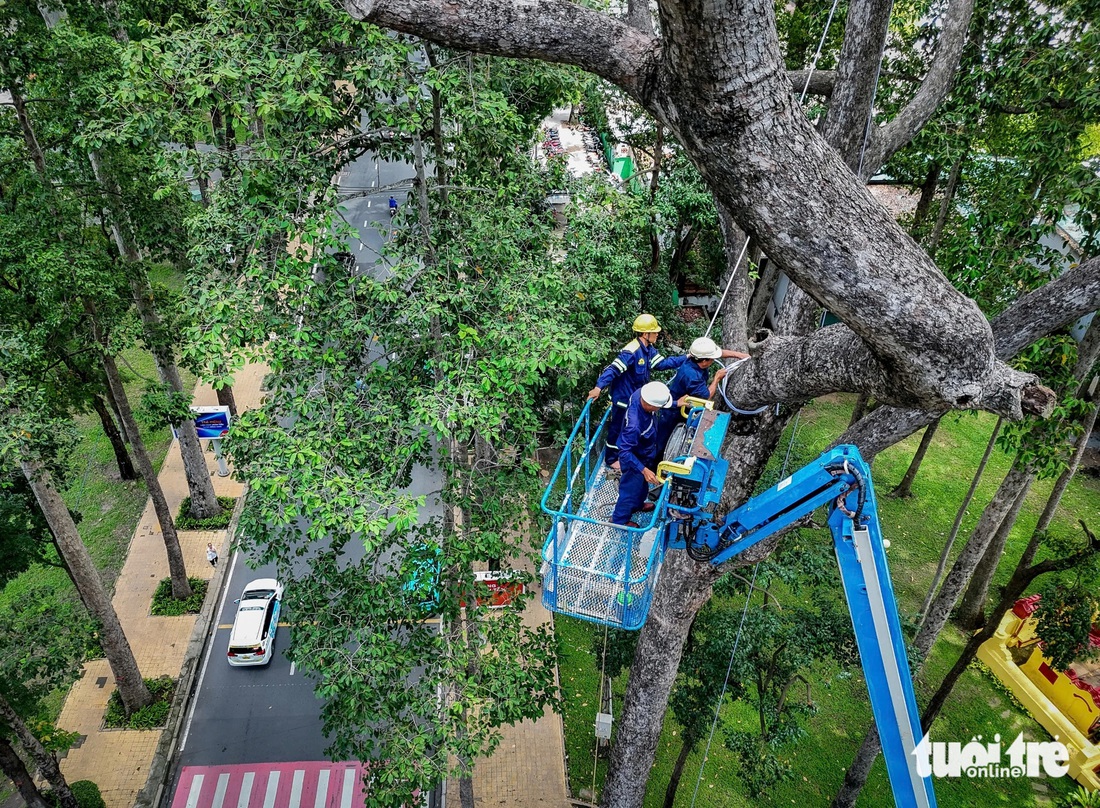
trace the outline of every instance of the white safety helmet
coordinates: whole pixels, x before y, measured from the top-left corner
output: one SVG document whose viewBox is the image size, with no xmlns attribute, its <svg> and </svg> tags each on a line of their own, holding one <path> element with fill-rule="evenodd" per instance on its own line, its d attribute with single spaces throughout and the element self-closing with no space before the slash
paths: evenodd
<svg viewBox="0 0 1100 808">
<path fill-rule="evenodd" d="M 641 391 L 641 397 L 642 401 L 652 406 L 660 408 L 669 408 L 673 406 L 673 401 L 671 393 L 668 387 L 663 382 L 652 381 L 642 386 Z"/>
<path fill-rule="evenodd" d="M 689 355 L 697 359 L 720 359 L 722 356 L 722 349 L 711 339 L 707 337 L 701 337 L 694 340 L 689 349 Z"/>
</svg>

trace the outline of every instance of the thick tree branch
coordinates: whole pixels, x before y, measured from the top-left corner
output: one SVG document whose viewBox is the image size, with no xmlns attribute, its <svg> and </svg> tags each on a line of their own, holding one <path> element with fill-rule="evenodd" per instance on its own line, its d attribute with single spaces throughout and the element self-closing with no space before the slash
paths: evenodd
<svg viewBox="0 0 1100 808">
<path fill-rule="evenodd" d="M 837 80 L 836 72 L 831 70 L 793 70 L 787 72 L 787 77 L 791 84 L 795 97 L 800 96 L 804 88 L 809 95 L 823 96 L 827 98 L 831 97 Z M 809 77 L 809 85 L 807 88 L 807 77 Z"/>
<path fill-rule="evenodd" d="M 575 64 L 615 82 L 674 133 L 719 201 L 749 236 L 812 298 L 838 316 L 865 344 L 890 377 L 900 400 L 919 401 L 925 410 L 982 406 L 1009 417 L 1019 417 L 1024 384 L 996 358 L 988 321 L 974 303 L 956 290 L 857 179 L 815 130 L 791 94 L 769 0 L 739 0 L 733 3 L 701 6 L 686 0 L 659 0 L 661 44 L 623 23 L 571 3 L 534 0 L 431 0 L 411 4 L 397 0 L 346 0 L 352 15 L 454 47 Z"/>
<path fill-rule="evenodd" d="M 448 0 L 344 0 L 344 8 L 353 17 L 444 45 L 494 55 L 526 58 L 575 65 L 615 83 L 636 97 L 643 93 L 647 74 L 655 67 L 660 45 L 656 39 L 623 21 L 573 3 L 554 0 L 479 0 L 461 3 Z"/>
<path fill-rule="evenodd" d="M 1078 264 L 1044 286 L 1026 295 L 995 318 L 992 323 L 998 359 L 1007 360 L 1041 337 L 1072 323 L 1083 316 L 1100 309 L 1100 256 Z M 930 423 L 942 414 L 943 410 L 918 410 L 884 406 L 859 421 L 838 439 L 837 443 L 853 443 L 859 446 L 865 458 L 870 458 Z"/>
<path fill-rule="evenodd" d="M 974 0 L 951 0 L 944 14 L 934 57 L 922 85 L 914 97 L 894 118 L 873 132 L 865 158 L 865 165 L 880 168 L 926 124 L 952 87 L 966 40 L 966 35 L 973 12 Z"/>
<path fill-rule="evenodd" d="M 649 0 L 628 0 L 627 9 L 627 13 L 625 19 L 627 24 L 645 34 L 649 35 L 653 35 L 653 20 L 649 8 Z"/>
<path fill-rule="evenodd" d="M 860 338 L 842 324 L 820 329 L 805 337 L 784 337 L 761 331 L 750 348 L 754 358 L 731 372 L 725 393 L 740 407 L 753 408 L 776 402 L 795 404 L 832 392 L 861 392 L 885 404 L 913 407 L 917 404 L 910 391 L 898 385 Z M 1014 410 L 1008 417 L 1022 418 L 1026 413 L 1048 417 L 1056 401 L 1053 392 L 1040 385 L 1037 378 L 1002 365 L 1003 378 L 988 387 L 1000 400 L 978 399 L 971 403 L 973 407 L 998 411 L 1009 408 Z"/>
</svg>

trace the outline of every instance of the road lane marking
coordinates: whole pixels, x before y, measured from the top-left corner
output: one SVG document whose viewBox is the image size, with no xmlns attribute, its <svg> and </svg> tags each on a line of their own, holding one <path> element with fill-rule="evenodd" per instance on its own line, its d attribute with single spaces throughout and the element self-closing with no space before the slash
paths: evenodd
<svg viewBox="0 0 1100 808">
<path fill-rule="evenodd" d="M 295 675 L 296 665 L 295 661 L 291 663 L 290 672 L 290 676 L 291 676 Z"/>
<path fill-rule="evenodd" d="M 269 774 L 263 808 L 275 808 L 275 804 L 280 776 L 280 772 L 277 769 Z"/>
<path fill-rule="evenodd" d="M 295 770 L 293 777 L 289 804 L 287 808 L 300 808 L 301 799 L 305 774 L 304 770 Z"/>
<path fill-rule="evenodd" d="M 315 801 L 314 808 L 324 808 L 327 801 L 329 779 L 330 773 L 328 769 L 322 769 L 319 774 L 317 791 Z"/>
<path fill-rule="evenodd" d="M 204 779 L 204 775 L 200 774 L 195 776 L 192 780 L 188 797 L 186 808 L 197 808 L 198 805 Z"/>
<path fill-rule="evenodd" d="M 238 799 L 237 808 L 247 808 L 250 800 L 254 777 L 254 772 L 248 772 L 243 775 L 241 791 Z"/>
<path fill-rule="evenodd" d="M 230 779 L 229 773 L 224 773 L 219 776 L 213 802 L 210 808 L 223 808 L 224 799 Z"/>
<path fill-rule="evenodd" d="M 354 768 L 345 769 L 340 808 L 352 808 L 354 786 L 357 773 Z"/>
<path fill-rule="evenodd" d="M 184 749 L 188 738 L 198 700 L 197 696 L 201 693 L 203 683 L 214 644 L 212 637 L 207 646 L 198 682 L 193 692 L 196 695 L 192 698 L 186 723 L 179 747 L 179 752 Z M 229 586 L 224 585 L 221 601 L 218 606 L 218 616 L 222 613 L 228 596 Z M 239 554 L 233 553 L 227 573 L 230 582 Z"/>
</svg>

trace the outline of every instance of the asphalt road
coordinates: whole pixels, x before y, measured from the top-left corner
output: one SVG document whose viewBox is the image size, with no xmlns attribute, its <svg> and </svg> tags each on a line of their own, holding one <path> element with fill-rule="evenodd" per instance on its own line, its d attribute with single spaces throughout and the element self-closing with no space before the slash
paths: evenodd
<svg viewBox="0 0 1100 808">
<path fill-rule="evenodd" d="M 195 691 L 177 749 L 169 795 L 174 793 L 184 767 L 197 767 L 327 760 L 320 716 L 321 701 L 314 696 L 312 680 L 297 670 L 284 656 L 291 639 L 292 626 L 282 621 L 277 633 L 272 661 L 265 667 L 230 667 L 225 658 L 229 635 L 236 610 L 236 600 L 250 580 L 276 576 L 273 566 L 250 568 L 239 553 L 222 563 L 231 563 L 230 577 L 217 610 L 218 625 L 202 657 Z M 348 249 L 361 273 L 385 274 L 385 266 L 379 262 L 381 248 L 392 232 L 387 200 L 391 194 L 405 204 L 414 171 L 405 164 L 382 163 L 368 154 L 340 173 L 340 188 L 345 195 L 344 216 L 359 234 L 348 241 Z M 422 518 L 438 514 L 438 504 L 431 505 L 431 495 L 440 488 L 437 475 L 420 466 L 414 470 L 410 493 L 427 495 L 430 503 Z"/>
</svg>

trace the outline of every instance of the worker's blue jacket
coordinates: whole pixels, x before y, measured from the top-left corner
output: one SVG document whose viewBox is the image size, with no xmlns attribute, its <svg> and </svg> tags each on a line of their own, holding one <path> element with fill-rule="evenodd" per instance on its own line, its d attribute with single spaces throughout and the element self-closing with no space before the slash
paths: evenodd
<svg viewBox="0 0 1100 808">
<path fill-rule="evenodd" d="M 709 374 L 710 368 L 704 369 L 700 367 L 696 359 L 690 357 L 687 361 L 682 363 L 675 375 L 668 385 L 674 401 L 678 401 L 685 395 L 706 399 L 710 398 L 709 385 Z"/>
<path fill-rule="evenodd" d="M 630 397 L 618 443 L 619 449 L 619 461 L 624 475 L 630 472 L 641 474 L 643 468 L 654 468 L 656 463 L 658 427 L 657 413 L 649 413 L 642 407 L 641 390 L 634 392 Z"/>
<path fill-rule="evenodd" d="M 685 356 L 664 357 L 655 346 L 647 346 L 635 339 L 624 346 L 612 363 L 603 370 L 595 383 L 601 390 L 610 387 L 610 395 L 612 402 L 625 404 L 633 392 L 648 382 L 652 370 L 673 370 L 678 368 L 689 358 Z"/>
</svg>

